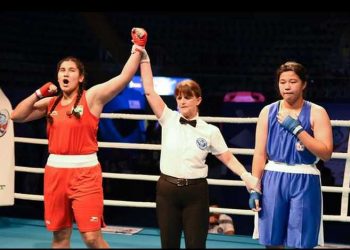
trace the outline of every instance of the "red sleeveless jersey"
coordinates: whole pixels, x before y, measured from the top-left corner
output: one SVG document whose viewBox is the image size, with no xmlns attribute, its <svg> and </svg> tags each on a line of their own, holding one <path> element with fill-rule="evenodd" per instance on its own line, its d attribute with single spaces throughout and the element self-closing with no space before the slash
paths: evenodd
<svg viewBox="0 0 350 250">
<path fill-rule="evenodd" d="M 60 101 L 51 115 L 54 121 L 51 125 L 48 121 L 47 125 L 48 147 L 49 153 L 54 154 L 73 155 L 90 154 L 98 151 L 98 147 L 97 138 L 97 134 L 99 118 L 92 114 L 89 109 L 86 99 L 86 91 L 84 91 L 77 107 L 76 110 L 81 113 L 81 117 L 77 118 L 73 115 L 67 115 L 67 112 L 71 111 L 75 103 L 74 99 L 70 104 L 63 106 Z M 54 97 L 49 104 L 48 109 L 49 111 L 54 103 L 57 97 Z"/>
</svg>

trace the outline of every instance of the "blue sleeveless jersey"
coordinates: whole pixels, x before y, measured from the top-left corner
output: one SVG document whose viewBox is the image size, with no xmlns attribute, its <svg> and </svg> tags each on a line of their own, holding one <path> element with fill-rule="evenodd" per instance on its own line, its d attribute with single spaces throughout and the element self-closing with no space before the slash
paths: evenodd
<svg viewBox="0 0 350 250">
<path fill-rule="evenodd" d="M 269 109 L 268 122 L 267 154 L 269 160 L 277 162 L 285 163 L 290 165 L 301 164 L 313 164 L 317 162 L 318 158 L 314 155 L 300 142 L 296 136 L 289 132 L 278 122 L 277 118 L 277 114 L 279 110 L 279 106 L 280 100 L 271 104 Z M 313 133 L 311 129 L 310 118 L 311 106 L 311 102 L 305 101 L 298 118 L 302 126 L 309 134 L 313 136 Z"/>
</svg>

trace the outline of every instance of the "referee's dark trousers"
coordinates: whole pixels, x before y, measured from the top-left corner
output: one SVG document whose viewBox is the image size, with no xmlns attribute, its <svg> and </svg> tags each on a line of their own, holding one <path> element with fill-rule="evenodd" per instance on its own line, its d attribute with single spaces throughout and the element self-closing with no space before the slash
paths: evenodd
<svg viewBox="0 0 350 250">
<path fill-rule="evenodd" d="M 182 230 L 184 231 L 185 247 L 188 248 L 206 248 L 206 241 L 208 233 L 209 203 L 208 183 L 206 178 L 196 179 L 180 179 L 162 174 L 161 175 L 157 183 L 156 196 L 156 208 L 158 224 L 160 229 L 161 243 L 161 248 L 180 248 Z"/>
</svg>

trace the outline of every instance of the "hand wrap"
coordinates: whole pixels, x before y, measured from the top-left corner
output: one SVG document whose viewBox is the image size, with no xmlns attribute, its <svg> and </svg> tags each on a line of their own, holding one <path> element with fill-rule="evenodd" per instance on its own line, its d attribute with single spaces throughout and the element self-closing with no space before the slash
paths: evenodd
<svg viewBox="0 0 350 250">
<path fill-rule="evenodd" d="M 46 97 L 48 97 L 53 95 L 57 92 L 57 88 L 52 82 L 48 82 L 45 84 L 40 88 L 35 91 L 35 93 L 39 100 L 40 99 Z"/>
<path fill-rule="evenodd" d="M 300 121 L 297 119 L 292 118 L 289 114 L 283 121 L 281 124 L 283 127 L 293 134 L 297 136 L 298 134 L 304 130 L 302 126 L 301 125 Z"/>
<path fill-rule="evenodd" d="M 250 194 L 249 201 L 249 205 L 250 209 L 255 209 L 256 207 L 255 201 L 258 200 L 260 205 L 261 196 L 263 195 L 260 193 L 255 191 L 251 191 Z"/>
<path fill-rule="evenodd" d="M 132 41 L 134 44 L 142 47 L 145 48 L 147 41 L 148 35 L 146 31 L 142 28 L 132 28 L 131 33 Z"/>
</svg>

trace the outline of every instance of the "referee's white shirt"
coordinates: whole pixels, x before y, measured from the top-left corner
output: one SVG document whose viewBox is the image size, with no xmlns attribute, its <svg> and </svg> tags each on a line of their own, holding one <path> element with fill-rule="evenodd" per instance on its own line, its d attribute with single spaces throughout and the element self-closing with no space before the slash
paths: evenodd
<svg viewBox="0 0 350 250">
<path fill-rule="evenodd" d="M 224 139 L 218 127 L 207 123 L 198 117 L 198 113 L 196 117 L 197 123 L 196 128 L 188 124 L 181 124 L 179 120 L 181 116 L 179 112 L 171 110 L 166 105 L 158 122 L 162 127 L 161 156 L 160 157 L 160 171 L 164 174 L 179 178 L 193 179 L 200 178 L 206 178 L 208 173 L 208 165 L 205 163 L 208 153 L 215 155 L 226 152 L 228 148 Z"/>
</svg>

